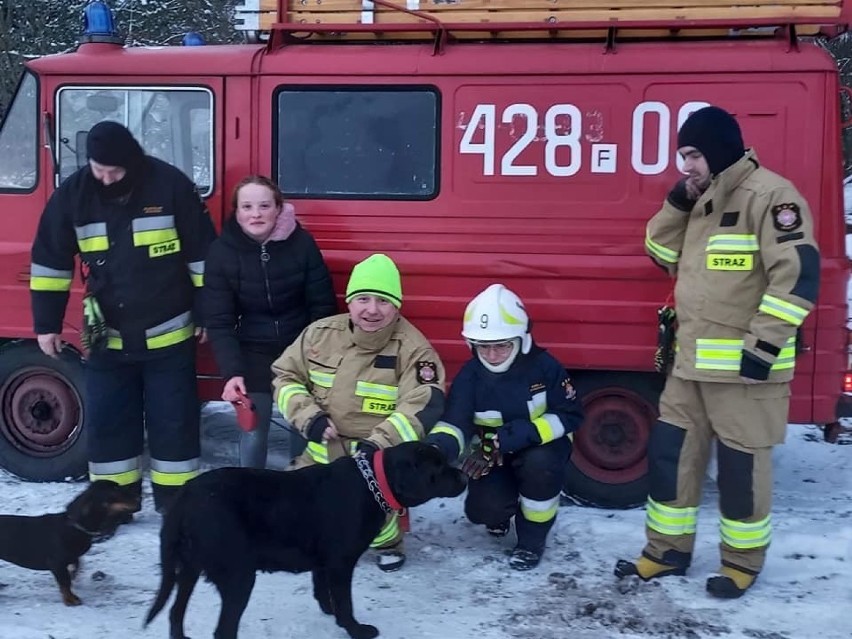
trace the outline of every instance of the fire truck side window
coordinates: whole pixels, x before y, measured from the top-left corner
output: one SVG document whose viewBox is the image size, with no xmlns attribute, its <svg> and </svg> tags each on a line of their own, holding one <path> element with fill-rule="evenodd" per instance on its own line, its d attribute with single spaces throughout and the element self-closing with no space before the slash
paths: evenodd
<svg viewBox="0 0 852 639">
<path fill-rule="evenodd" d="M 383 199 L 430 199 L 438 193 L 437 175 L 439 102 L 437 90 L 429 87 L 300 87 L 287 86 L 277 91 L 276 160 L 278 181 L 287 197 Z"/>
<path fill-rule="evenodd" d="M 30 73 L 25 73 L 19 85 L 17 92 L 0 129 L 0 191 L 29 191 L 35 187 L 37 178 L 38 123 L 37 84 L 35 77 Z"/>
<path fill-rule="evenodd" d="M 179 168 L 195 182 L 203 196 L 209 194 L 213 188 L 213 101 L 211 91 L 201 88 L 105 87 L 64 87 L 58 92 L 58 126 L 60 181 L 65 179 L 86 163 L 85 141 L 89 129 L 95 124 L 104 120 L 120 122 L 129 128 L 148 154 L 170 163 Z"/>
</svg>

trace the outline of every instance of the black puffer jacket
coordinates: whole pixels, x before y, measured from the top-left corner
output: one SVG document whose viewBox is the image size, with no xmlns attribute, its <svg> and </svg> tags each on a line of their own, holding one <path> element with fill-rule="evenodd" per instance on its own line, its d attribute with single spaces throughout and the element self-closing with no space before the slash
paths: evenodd
<svg viewBox="0 0 852 639">
<path fill-rule="evenodd" d="M 235 376 L 243 376 L 250 391 L 268 391 L 271 378 L 270 365 L 309 323 L 337 312 L 336 301 L 328 269 L 311 234 L 299 225 L 283 240 L 270 239 L 263 246 L 245 234 L 237 223 L 234 216 L 225 223 L 221 236 L 211 245 L 206 262 L 202 307 L 208 332 L 220 372 L 226 380 Z"/>
</svg>

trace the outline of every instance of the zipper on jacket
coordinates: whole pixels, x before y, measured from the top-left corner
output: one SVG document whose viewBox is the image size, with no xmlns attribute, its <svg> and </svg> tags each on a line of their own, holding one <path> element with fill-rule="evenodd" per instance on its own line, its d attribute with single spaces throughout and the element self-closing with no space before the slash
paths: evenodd
<svg viewBox="0 0 852 639">
<path fill-rule="evenodd" d="M 260 259 L 264 276 L 264 280 L 267 300 L 271 314 L 274 314 L 273 304 L 270 284 L 268 274 L 267 264 L 270 259 L 270 254 L 267 252 L 265 243 L 261 247 Z M 276 336 L 280 338 L 279 323 L 277 319 L 273 320 Z"/>
</svg>

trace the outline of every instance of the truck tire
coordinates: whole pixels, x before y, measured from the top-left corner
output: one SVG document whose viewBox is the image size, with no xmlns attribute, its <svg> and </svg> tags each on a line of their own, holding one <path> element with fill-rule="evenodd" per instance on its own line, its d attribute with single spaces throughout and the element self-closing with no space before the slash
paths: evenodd
<svg viewBox="0 0 852 639">
<path fill-rule="evenodd" d="M 87 471 L 87 460 L 83 429 L 83 366 L 80 356 L 66 348 L 57 360 L 44 355 L 34 342 L 13 342 L 0 349 L 0 467 L 24 480 L 42 482 L 84 478 Z"/>
<path fill-rule="evenodd" d="M 573 381 L 584 407 L 585 417 L 583 425 L 574 435 L 574 451 L 566 469 L 563 495 L 582 504 L 605 508 L 629 508 L 644 504 L 648 493 L 647 462 L 646 450 L 651 428 L 658 416 L 658 401 L 664 382 L 661 376 L 648 374 L 610 373 L 587 373 L 574 377 Z"/>
</svg>

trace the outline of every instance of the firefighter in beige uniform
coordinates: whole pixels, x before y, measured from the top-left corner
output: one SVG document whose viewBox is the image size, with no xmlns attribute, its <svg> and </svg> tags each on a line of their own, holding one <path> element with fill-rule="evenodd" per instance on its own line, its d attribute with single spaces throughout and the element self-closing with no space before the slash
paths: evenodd
<svg viewBox="0 0 852 639">
<path fill-rule="evenodd" d="M 382 448 L 423 438 L 443 413 L 445 372 L 439 357 L 422 333 L 398 313 L 402 298 L 400 275 L 393 261 L 383 254 L 374 254 L 354 267 L 346 291 L 349 313 L 322 319 L 308 326 L 272 366 L 276 401 L 281 413 L 309 439 L 305 452 L 292 463 L 294 468 L 332 461 L 336 458 L 354 453 L 359 446 Z M 392 514 L 371 546 L 379 550 L 376 562 L 383 571 L 400 569 L 406 559 L 397 515 Z"/>
<path fill-rule="evenodd" d="M 660 417 L 652 431 L 648 449 L 650 486 L 646 517 L 647 543 L 638 561 L 618 561 L 616 576 L 635 574 L 644 579 L 684 574 L 692 560 L 698 508 L 712 440 L 717 439 L 721 569 L 705 584 L 710 595 L 727 599 L 742 596 L 762 569 L 771 536 L 772 447 L 784 441 L 788 415 L 789 385 L 794 373 L 797 331 L 814 304 L 818 292 L 820 260 L 807 203 L 789 181 L 761 166 L 753 149 L 745 150 L 737 121 L 730 114 L 717 107 L 705 107 L 689 117 L 677 135 L 687 177 L 676 184 L 663 207 L 647 224 L 646 248 L 652 259 L 676 278 L 677 351 L 660 403 Z"/>
</svg>

